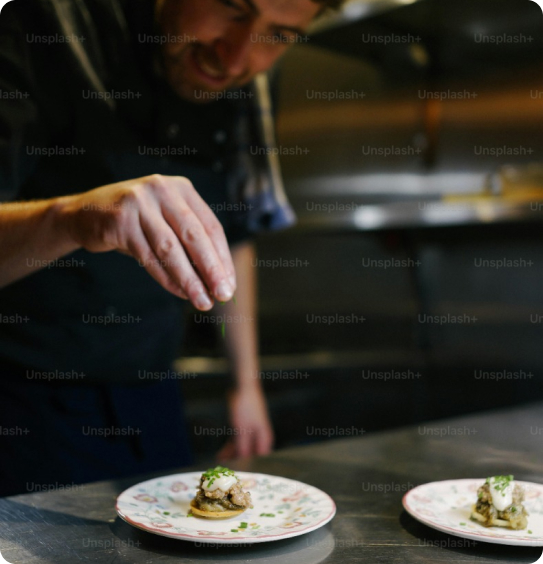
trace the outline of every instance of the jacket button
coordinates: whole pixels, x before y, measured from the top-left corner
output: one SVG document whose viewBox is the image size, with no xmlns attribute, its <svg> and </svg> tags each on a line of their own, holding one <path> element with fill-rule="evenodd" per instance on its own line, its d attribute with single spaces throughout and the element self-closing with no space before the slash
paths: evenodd
<svg viewBox="0 0 543 564">
<path fill-rule="evenodd" d="M 166 133 L 168 138 L 171 139 L 175 138 L 178 134 L 180 129 L 178 124 L 176 123 L 172 123 L 168 128 Z"/>
<path fill-rule="evenodd" d="M 217 130 L 214 135 L 214 139 L 217 144 L 222 144 L 226 142 L 227 136 L 226 132 L 223 130 Z"/>
</svg>

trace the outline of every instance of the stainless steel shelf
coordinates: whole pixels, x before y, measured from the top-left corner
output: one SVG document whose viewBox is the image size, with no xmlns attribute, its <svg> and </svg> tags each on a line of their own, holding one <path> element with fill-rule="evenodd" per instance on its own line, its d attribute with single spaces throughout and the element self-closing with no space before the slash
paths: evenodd
<svg viewBox="0 0 543 564">
<path fill-rule="evenodd" d="M 507 201 L 501 198 L 489 199 L 460 201 L 452 203 L 441 200 L 424 200 L 383 203 L 376 205 L 359 204 L 354 211 L 331 213 L 324 212 L 298 213 L 298 224 L 296 229 L 305 231 L 312 230 L 371 231 L 404 228 L 437 227 L 514 222 L 537 222 L 543 220 L 543 201 L 516 203 Z"/>
</svg>

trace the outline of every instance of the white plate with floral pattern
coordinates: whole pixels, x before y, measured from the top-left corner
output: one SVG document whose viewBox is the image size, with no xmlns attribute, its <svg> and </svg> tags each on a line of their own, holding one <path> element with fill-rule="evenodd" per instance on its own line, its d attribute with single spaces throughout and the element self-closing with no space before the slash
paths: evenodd
<svg viewBox="0 0 543 564">
<path fill-rule="evenodd" d="M 519 481 L 515 482 L 524 487 L 525 493 L 524 505 L 529 514 L 527 530 L 512 530 L 493 527 L 488 528 L 470 519 L 471 509 L 477 498 L 477 489 L 484 484 L 486 479 L 464 479 L 429 483 L 417 487 L 409 491 L 403 498 L 403 506 L 410 515 L 427 526 L 452 535 L 477 541 L 517 546 L 543 546 L 543 485 L 539 484 Z"/>
<path fill-rule="evenodd" d="M 161 477 L 140 483 L 126 490 L 117 497 L 116 510 L 120 517 L 128 523 L 140 529 L 163 536 L 185 540 L 218 544 L 249 544 L 280 540 L 302 535 L 318 529 L 330 521 L 336 513 L 335 503 L 329 495 L 312 486 L 285 478 L 257 473 L 236 472 L 244 490 L 250 492 L 254 507 L 231 519 L 215 520 L 202 519 L 191 515 L 189 503 L 195 496 L 202 472 L 192 472 Z"/>
</svg>

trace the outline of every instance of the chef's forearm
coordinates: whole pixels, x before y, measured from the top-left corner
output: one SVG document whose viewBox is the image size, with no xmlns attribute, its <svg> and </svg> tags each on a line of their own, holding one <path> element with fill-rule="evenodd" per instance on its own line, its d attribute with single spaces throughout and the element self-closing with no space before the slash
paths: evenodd
<svg viewBox="0 0 543 564">
<path fill-rule="evenodd" d="M 237 286 L 235 301 L 231 301 L 221 306 L 220 313 L 225 316 L 225 344 L 237 388 L 246 388 L 260 385 L 259 372 L 257 308 L 257 288 L 256 269 L 254 265 L 256 254 L 254 243 L 243 243 L 232 249 L 232 254 L 237 276 Z"/>
<path fill-rule="evenodd" d="M 62 219 L 63 198 L 49 200 L 0 204 L 0 288 L 4 287 L 11 283 L 45 267 L 50 263 L 76 250 L 78 246 L 67 234 Z"/>
</svg>

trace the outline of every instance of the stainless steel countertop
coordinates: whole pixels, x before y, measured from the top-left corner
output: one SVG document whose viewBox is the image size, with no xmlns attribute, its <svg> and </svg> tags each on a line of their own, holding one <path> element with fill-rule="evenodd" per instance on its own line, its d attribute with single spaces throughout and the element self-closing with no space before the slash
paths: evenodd
<svg viewBox="0 0 543 564">
<path fill-rule="evenodd" d="M 338 512 L 333 521 L 318 531 L 292 539 L 243 547 L 206 548 L 189 543 L 152 535 L 133 528 L 117 517 L 114 509 L 116 496 L 127 487 L 149 476 L 91 484 L 71 489 L 28 494 L 0 500 L 0 552 L 12 564 L 58 564 L 80 562 L 120 564 L 227 561 L 236 564 L 254 561 L 261 564 L 372 563 L 435 563 L 439 562 L 530 563 L 539 559 L 542 549 L 510 547 L 464 541 L 434 531 L 415 521 L 402 508 L 401 499 L 406 490 L 425 482 L 455 478 L 479 478 L 498 473 L 513 473 L 519 479 L 543 483 L 543 460 L 542 435 L 532 431 L 543 428 L 543 402 L 527 406 L 430 423 L 426 425 L 279 451 L 270 456 L 239 461 L 232 465 L 235 469 L 280 475 L 310 483 L 328 492 L 337 503 Z M 428 434 L 428 428 L 443 430 L 443 437 Z"/>
</svg>

